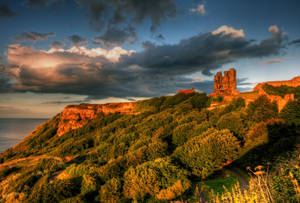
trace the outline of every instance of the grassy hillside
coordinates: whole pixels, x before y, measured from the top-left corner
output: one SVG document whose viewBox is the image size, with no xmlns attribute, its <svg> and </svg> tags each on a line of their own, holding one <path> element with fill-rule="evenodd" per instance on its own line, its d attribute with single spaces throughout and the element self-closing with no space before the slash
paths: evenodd
<svg viewBox="0 0 300 203">
<path fill-rule="evenodd" d="M 60 137 L 56 135 L 59 119 L 58 115 L 39 128 L 17 146 L 6 151 L 0 155 L 0 201 L 43 202 L 127 202 L 135 201 L 152 202 L 175 200 L 195 200 L 195 187 L 202 181 L 206 182 L 208 186 L 214 188 L 215 181 L 211 181 L 222 168 L 230 164 L 243 169 L 247 167 L 253 168 L 259 165 L 278 162 L 279 157 L 295 149 L 299 140 L 299 101 L 290 102 L 282 112 L 278 113 L 276 103 L 272 103 L 263 95 L 246 107 L 244 99 L 238 98 L 224 106 L 208 111 L 207 108 L 213 99 L 199 93 L 192 93 L 150 99 L 138 102 L 136 110 L 140 114 L 134 115 L 125 115 L 117 114 L 101 115 L 83 127 L 69 132 Z M 273 180 L 277 183 L 272 190 L 275 196 L 287 187 L 280 185 L 280 180 Z M 299 174 L 294 173 L 293 180 L 286 179 L 287 184 L 293 184 L 294 179 L 299 182 Z M 297 197 L 293 187 L 287 196 L 293 200 Z M 230 185 L 235 184 L 236 178 L 232 177 L 223 181 Z"/>
</svg>

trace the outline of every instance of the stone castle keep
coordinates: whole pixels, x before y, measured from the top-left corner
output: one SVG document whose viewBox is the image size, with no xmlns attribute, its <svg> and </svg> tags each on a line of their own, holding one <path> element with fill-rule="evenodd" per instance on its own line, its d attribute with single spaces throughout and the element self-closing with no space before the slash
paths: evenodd
<svg viewBox="0 0 300 203">
<path fill-rule="evenodd" d="M 214 77 L 214 92 L 210 95 L 235 95 L 239 94 L 239 93 L 236 88 L 236 70 L 233 68 L 232 68 L 228 71 L 224 71 L 224 77 L 222 73 L 223 72 L 218 72 Z"/>
</svg>

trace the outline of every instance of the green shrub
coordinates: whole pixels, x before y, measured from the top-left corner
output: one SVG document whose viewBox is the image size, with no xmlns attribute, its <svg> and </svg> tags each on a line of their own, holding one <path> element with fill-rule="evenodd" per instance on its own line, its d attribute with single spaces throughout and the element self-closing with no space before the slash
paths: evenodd
<svg viewBox="0 0 300 203">
<path fill-rule="evenodd" d="M 41 197 L 41 202 L 58 202 L 67 198 L 75 196 L 80 193 L 80 182 L 77 180 L 79 179 L 68 179 L 64 180 L 57 180 L 52 183 L 44 185 L 43 185 L 41 193 L 42 199 Z"/>
<path fill-rule="evenodd" d="M 188 190 L 191 184 L 187 177 L 188 173 L 185 171 L 178 168 L 177 166 L 173 165 L 169 159 L 162 159 L 160 158 L 153 161 L 146 162 L 134 168 L 129 168 L 124 175 L 124 194 L 126 198 L 130 198 L 136 200 L 142 200 L 148 195 L 154 197 L 158 199 L 173 199 L 183 194 L 187 190 Z M 166 193 L 171 196 L 165 196 Z M 176 194 L 174 190 L 177 190 Z"/>
<path fill-rule="evenodd" d="M 85 174 L 82 177 L 81 190 L 81 194 L 84 195 L 89 195 L 97 190 L 97 180 L 93 177 L 89 175 Z"/>
<path fill-rule="evenodd" d="M 99 196 L 96 198 L 101 202 L 119 202 L 119 201 L 122 197 L 122 184 L 119 178 L 113 178 L 109 180 L 106 183 L 100 187 Z"/>
<path fill-rule="evenodd" d="M 297 100 L 288 102 L 285 107 L 284 107 L 280 113 L 280 117 L 287 121 L 287 123 L 292 124 L 294 123 L 295 124 L 299 126 L 300 126 L 300 99 Z"/>
<path fill-rule="evenodd" d="M 278 116 L 278 110 L 276 102 L 271 103 L 267 96 L 263 95 L 259 97 L 254 101 L 248 104 L 248 106 L 246 110 L 247 114 L 247 117 L 249 121 L 259 122 L 263 121 L 267 121 L 268 119 L 275 118 Z"/>
<path fill-rule="evenodd" d="M 181 125 L 178 125 L 173 131 L 172 139 L 172 143 L 177 146 L 183 145 L 190 137 L 192 137 L 193 132 L 195 127 L 197 124 L 196 122 L 188 122 L 190 123 L 185 123 Z"/>
<path fill-rule="evenodd" d="M 300 86 L 296 87 L 285 86 L 285 85 L 280 86 L 276 87 L 271 85 L 265 84 L 262 87 L 263 89 L 267 94 L 281 96 L 282 98 L 287 94 L 295 94 L 295 98 L 299 98 L 300 94 Z"/>
<path fill-rule="evenodd" d="M 230 130 L 233 134 L 241 140 L 244 140 L 244 137 L 247 131 L 247 128 L 245 122 L 242 118 L 242 116 L 240 112 L 232 112 L 222 115 L 216 124 L 216 127 L 219 129 L 226 129 Z"/>
<path fill-rule="evenodd" d="M 220 167 L 225 163 L 229 161 L 233 161 L 238 158 L 238 154 L 240 149 L 240 144 L 236 137 L 228 130 L 220 130 L 210 129 L 206 135 L 201 135 L 190 139 L 182 146 L 176 149 L 173 156 L 177 158 L 184 164 L 191 169 L 194 175 L 204 178 L 208 176 L 213 173 L 216 169 Z"/>
</svg>

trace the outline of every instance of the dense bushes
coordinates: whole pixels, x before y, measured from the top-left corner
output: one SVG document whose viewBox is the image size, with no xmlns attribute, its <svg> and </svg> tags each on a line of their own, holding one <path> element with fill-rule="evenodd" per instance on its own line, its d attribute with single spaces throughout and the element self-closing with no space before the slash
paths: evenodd
<svg viewBox="0 0 300 203">
<path fill-rule="evenodd" d="M 283 109 L 280 114 L 280 117 L 287 121 L 287 123 L 291 124 L 295 123 L 293 124 L 300 126 L 300 99 L 293 101 L 288 102 L 286 106 Z"/>
<path fill-rule="evenodd" d="M 243 115 L 239 112 L 231 112 L 226 114 L 225 114 L 219 118 L 218 122 L 216 124 L 217 128 L 220 129 L 226 129 L 230 130 L 233 134 L 241 140 L 244 140 L 244 137 L 247 131 L 247 127 L 245 122 L 243 118 Z"/>
<path fill-rule="evenodd" d="M 183 146 L 179 147 L 175 150 L 174 155 L 178 159 L 189 168 L 191 169 L 194 175 L 204 178 L 208 176 L 213 173 L 216 169 L 220 167 L 227 162 L 231 162 L 237 158 L 240 148 L 240 144 L 236 137 L 228 130 L 222 130 L 210 129 L 209 131 L 191 139 L 186 142 Z"/>
<path fill-rule="evenodd" d="M 268 119 L 275 118 L 278 116 L 278 110 L 277 105 L 275 101 L 272 104 L 270 101 L 265 95 L 263 95 L 261 96 L 253 102 L 249 103 L 249 104 L 246 111 L 247 113 L 247 119 L 250 121 L 256 122 L 267 121 Z"/>
<path fill-rule="evenodd" d="M 192 93 L 150 99 L 138 102 L 139 115 L 132 115 L 110 114 L 106 115 L 102 114 L 83 127 L 69 132 L 59 137 L 55 135 L 58 121 L 56 117 L 49 121 L 19 146 L 0 155 L 0 160 L 7 160 L 32 155 L 39 161 L 32 161 L 28 167 L 18 163 L 13 167 L 0 168 L 0 202 L 3 195 L 10 194 L 22 194 L 22 198 L 29 202 L 91 202 L 95 201 L 106 202 L 147 201 L 152 202 L 184 199 L 192 193 L 194 181 L 206 178 L 226 165 L 239 158 L 238 164 L 242 166 L 260 164 L 273 160 L 273 156 L 293 147 L 299 135 L 298 121 L 299 103 L 291 101 L 279 115 L 283 120 L 278 120 L 277 104 L 270 102 L 264 95 L 245 107 L 245 100 L 241 98 L 234 99 L 228 103 L 222 100 L 222 105 L 210 110 L 206 109 L 210 102 L 215 102 L 207 97 L 206 94 Z"/>
<path fill-rule="evenodd" d="M 185 171 L 172 164 L 168 158 L 164 159 L 160 158 L 153 161 L 146 162 L 134 168 L 130 168 L 124 175 L 124 193 L 125 197 L 134 199 L 135 200 L 143 200 L 146 195 L 149 195 L 157 198 L 158 199 L 173 199 L 183 194 L 191 185 L 190 181 L 187 178 L 188 173 Z"/>
<path fill-rule="evenodd" d="M 296 87 L 285 86 L 285 85 L 280 86 L 276 87 L 271 85 L 265 84 L 262 87 L 265 92 L 271 95 L 275 95 L 280 96 L 283 98 L 285 94 L 295 94 L 295 98 L 299 98 L 300 100 L 300 86 Z"/>
</svg>

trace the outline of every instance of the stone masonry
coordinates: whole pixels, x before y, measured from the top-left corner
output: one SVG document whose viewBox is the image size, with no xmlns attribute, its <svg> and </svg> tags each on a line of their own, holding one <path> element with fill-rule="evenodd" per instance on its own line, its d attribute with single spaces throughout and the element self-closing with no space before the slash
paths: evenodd
<svg viewBox="0 0 300 203">
<path fill-rule="evenodd" d="M 210 95 L 238 95 L 239 93 L 236 88 L 236 70 L 233 68 L 232 68 L 228 71 L 224 71 L 224 75 L 223 77 L 222 72 L 218 72 L 214 77 L 214 92 Z"/>
</svg>

